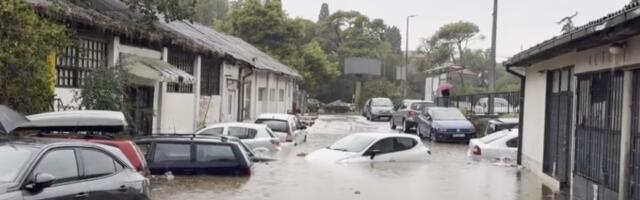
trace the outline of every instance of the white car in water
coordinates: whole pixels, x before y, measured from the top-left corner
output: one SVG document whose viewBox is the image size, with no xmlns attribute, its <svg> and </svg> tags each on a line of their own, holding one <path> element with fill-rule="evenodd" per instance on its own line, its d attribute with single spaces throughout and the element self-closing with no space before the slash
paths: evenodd
<svg viewBox="0 0 640 200">
<path fill-rule="evenodd" d="M 513 161 L 517 159 L 518 136 L 518 129 L 506 129 L 486 136 L 482 138 L 470 140 L 469 145 L 469 155 L 474 159 L 483 159 L 492 161 L 505 160 L 509 160 Z"/>
<path fill-rule="evenodd" d="M 280 141 L 270 129 L 265 125 L 246 123 L 222 123 L 206 127 L 196 131 L 195 135 L 222 136 L 232 136 L 238 138 L 253 151 L 258 152 L 276 152 L 280 150 Z"/>
<path fill-rule="evenodd" d="M 312 161 L 343 163 L 381 162 L 427 161 L 430 156 L 431 152 L 421 141 L 419 137 L 413 135 L 385 133 L 360 133 L 349 135 L 341 139 L 330 146 L 313 152 L 306 156 L 305 160 Z"/>
</svg>

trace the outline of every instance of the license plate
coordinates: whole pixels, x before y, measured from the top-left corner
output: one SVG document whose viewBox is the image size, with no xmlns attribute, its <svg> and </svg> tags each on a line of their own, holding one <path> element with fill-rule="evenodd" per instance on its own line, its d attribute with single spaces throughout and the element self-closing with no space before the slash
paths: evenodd
<svg viewBox="0 0 640 200">
<path fill-rule="evenodd" d="M 459 138 L 464 137 L 466 136 L 463 134 L 454 134 L 453 137 Z"/>
</svg>

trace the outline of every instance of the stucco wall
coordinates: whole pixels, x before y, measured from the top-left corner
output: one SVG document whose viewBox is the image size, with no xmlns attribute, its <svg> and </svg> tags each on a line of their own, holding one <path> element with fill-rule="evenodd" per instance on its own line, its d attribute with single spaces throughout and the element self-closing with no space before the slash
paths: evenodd
<svg viewBox="0 0 640 200">
<path fill-rule="evenodd" d="M 194 127 L 195 115 L 194 111 L 193 106 L 195 95 L 188 93 L 167 93 L 163 102 L 165 106 L 164 107 L 162 118 L 162 125 L 160 133 L 190 133 L 194 131 Z"/>
</svg>

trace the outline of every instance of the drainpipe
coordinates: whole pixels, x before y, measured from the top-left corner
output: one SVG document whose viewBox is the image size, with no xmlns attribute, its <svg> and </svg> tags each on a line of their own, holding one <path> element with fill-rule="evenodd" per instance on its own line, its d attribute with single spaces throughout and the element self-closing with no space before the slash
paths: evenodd
<svg viewBox="0 0 640 200">
<path fill-rule="evenodd" d="M 240 78 L 241 76 L 239 86 L 240 84 L 240 90 L 239 88 L 240 94 L 238 95 L 242 98 L 239 98 L 239 109 L 238 121 L 241 122 L 244 120 L 244 114 L 243 116 L 245 109 L 244 102 L 246 97 L 245 96 L 245 89 L 246 79 L 252 75 L 253 75 L 254 71 L 250 68 L 247 68 L 249 72 L 246 75 L 242 76 L 242 69 L 244 68 L 240 68 L 240 74 L 239 76 Z"/>
<path fill-rule="evenodd" d="M 238 87 L 237 92 L 238 90 L 237 97 L 237 120 L 238 122 L 242 122 L 242 110 L 243 105 L 242 104 L 244 96 L 243 95 L 243 79 L 241 79 L 243 71 L 243 67 L 239 65 L 238 75 L 237 86 Z"/>
<path fill-rule="evenodd" d="M 522 165 L 522 157 L 523 135 L 523 125 L 525 98 L 525 86 L 526 76 L 523 75 L 511 69 L 511 66 L 507 66 L 506 71 L 511 74 L 519 78 L 520 80 L 520 104 L 519 115 L 518 136 L 518 140 L 517 159 L 517 163 L 518 165 Z"/>
</svg>

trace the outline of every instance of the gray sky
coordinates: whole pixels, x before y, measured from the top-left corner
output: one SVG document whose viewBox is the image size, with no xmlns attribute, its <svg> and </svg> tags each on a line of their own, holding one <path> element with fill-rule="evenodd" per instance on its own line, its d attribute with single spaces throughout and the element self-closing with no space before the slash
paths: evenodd
<svg viewBox="0 0 640 200">
<path fill-rule="evenodd" d="M 406 25 L 406 16 L 413 14 L 419 15 L 411 20 L 409 46 L 410 50 L 415 50 L 419 44 L 419 38 L 430 36 L 441 26 L 447 23 L 463 20 L 472 22 L 480 26 L 481 34 L 485 36 L 485 40 L 477 40 L 469 45 L 473 48 L 490 48 L 492 0 L 340 0 L 283 0 L 283 7 L 291 17 L 300 17 L 316 21 L 322 3 L 327 2 L 332 13 L 338 10 L 356 10 L 372 18 L 382 18 L 387 24 L 399 27 L 403 36 L 403 50 Z M 497 52 L 498 60 L 504 60 L 520 51 L 559 34 L 562 26 L 555 24 L 562 18 L 573 14 L 577 11 L 579 15 L 574 19 L 575 25 L 581 25 L 622 8 L 631 0 L 501 0 L 499 5 L 498 38 Z"/>
</svg>

